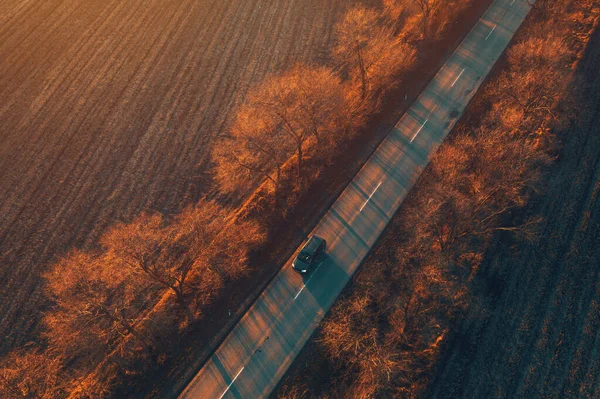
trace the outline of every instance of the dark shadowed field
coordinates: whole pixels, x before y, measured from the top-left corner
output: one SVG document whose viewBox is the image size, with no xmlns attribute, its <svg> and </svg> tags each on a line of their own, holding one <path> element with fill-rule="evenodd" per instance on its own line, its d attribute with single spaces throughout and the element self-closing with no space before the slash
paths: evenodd
<svg viewBox="0 0 600 399">
<path fill-rule="evenodd" d="M 43 303 L 40 274 L 57 257 L 76 247 L 91 247 L 104 229 L 118 220 L 129 219 L 145 209 L 172 212 L 214 190 L 210 182 L 208 155 L 214 139 L 227 125 L 227 117 L 252 84 L 259 82 L 267 73 L 280 70 L 298 61 L 325 61 L 332 41 L 332 27 L 352 0 L 176 0 L 47 0 L 0 0 L 0 337 L 0 353 L 29 339 Z"/>
<path fill-rule="evenodd" d="M 482 302 L 470 312 L 462 322 L 454 339 L 450 342 L 446 357 L 428 396 L 443 398 L 600 398 L 600 131 L 600 30 L 596 29 L 578 69 L 586 84 L 576 121 L 560 135 L 565 144 L 558 162 L 550 169 L 546 190 L 529 211 L 546 219 L 540 230 L 540 237 L 531 243 L 519 242 L 499 243 L 481 271 Z"/>
</svg>

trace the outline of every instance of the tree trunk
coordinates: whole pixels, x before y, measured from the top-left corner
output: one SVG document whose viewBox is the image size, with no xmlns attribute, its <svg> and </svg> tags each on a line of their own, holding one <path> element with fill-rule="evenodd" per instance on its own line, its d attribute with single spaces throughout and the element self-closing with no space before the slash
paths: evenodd
<svg viewBox="0 0 600 399">
<path fill-rule="evenodd" d="M 279 187 L 281 175 L 281 167 L 278 163 L 277 165 L 276 175 L 275 184 L 275 196 L 278 196 L 279 192 Z"/>
<path fill-rule="evenodd" d="M 190 322 L 194 320 L 194 316 L 189 307 L 189 305 L 186 300 L 182 290 L 180 289 L 174 289 L 174 291 L 176 295 L 177 301 L 183 309 L 188 320 Z"/>
<path fill-rule="evenodd" d="M 408 327 L 411 322 L 411 318 L 410 314 L 411 306 L 413 300 L 414 292 L 413 290 L 410 295 L 404 308 L 404 324 L 402 329 L 402 333 L 406 338 L 406 332 Z M 412 283 L 414 284 L 414 280 Z M 413 289 L 414 290 L 414 286 Z"/>
<path fill-rule="evenodd" d="M 423 39 L 426 40 L 429 38 L 429 31 L 428 27 L 430 15 L 429 16 L 430 12 L 429 9 L 426 9 L 423 14 Z"/>
<path fill-rule="evenodd" d="M 361 51 L 360 46 L 358 42 L 356 42 L 356 51 L 358 59 L 360 72 L 361 76 L 361 98 L 364 102 L 367 96 L 367 82 L 366 71 L 364 65 L 364 60 L 363 60 Z"/>
<path fill-rule="evenodd" d="M 302 164 L 303 156 L 302 143 L 300 142 L 298 142 L 297 149 L 297 155 L 298 159 L 297 166 L 297 170 L 298 178 L 301 178 L 302 176 Z"/>
<path fill-rule="evenodd" d="M 279 188 L 281 173 L 281 168 L 279 164 L 277 164 L 276 172 L 276 176 L 274 180 L 273 179 L 274 187 L 274 205 L 277 211 L 277 208 L 278 210 L 280 204 L 279 195 Z"/>
<path fill-rule="evenodd" d="M 153 346 L 134 329 L 125 319 L 121 318 L 119 321 L 123 328 L 124 328 L 133 336 L 140 342 L 149 347 L 150 348 Z"/>
</svg>

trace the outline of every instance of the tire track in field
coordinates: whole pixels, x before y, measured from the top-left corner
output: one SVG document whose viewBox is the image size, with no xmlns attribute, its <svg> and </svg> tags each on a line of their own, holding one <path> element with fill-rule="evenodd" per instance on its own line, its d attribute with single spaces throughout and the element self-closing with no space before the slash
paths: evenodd
<svg viewBox="0 0 600 399">
<path fill-rule="evenodd" d="M 17 297 L 13 297 L 12 300 L 9 304 L 17 304 L 21 298 Z M 29 243 L 27 242 L 31 239 L 31 235 L 22 241 L 24 241 L 23 245 L 24 244 L 26 247 Z M 12 288 L 10 284 L 7 284 L 7 286 L 2 288 L 6 288 L 8 292 L 10 292 Z M 5 312 L 4 317 L 5 319 L 11 316 L 11 312 Z M 17 284 L 24 279 L 27 279 L 24 277 L 19 279 L 14 279 L 13 281 L 17 280 L 16 281 Z M 34 231 L 37 229 L 28 229 L 24 228 L 23 231 L 28 232 Z M 51 168 L 46 176 L 51 172 L 53 172 Z M 28 276 L 32 275 L 31 274 L 31 270 L 27 275 Z M 10 310 L 14 311 L 14 307 Z M 60 157 L 60 153 L 59 156 L 57 159 L 61 158 Z M 14 250 L 14 246 L 12 249 Z M 5 303 L 4 301 L 3 304 Z"/>
<path fill-rule="evenodd" d="M 104 93 L 107 86 L 112 84 L 110 80 L 105 80 L 109 71 L 114 75 L 118 75 L 127 57 L 120 57 L 118 52 L 108 56 L 105 65 L 96 72 L 93 67 L 105 56 L 102 52 L 108 53 L 107 44 L 105 43 L 98 48 L 91 58 L 83 65 L 74 64 L 72 68 L 65 73 L 64 82 L 68 82 L 70 74 L 76 76 L 62 92 L 55 90 L 50 90 L 50 97 L 44 101 L 44 105 L 51 109 L 41 109 L 45 115 L 51 115 L 44 119 L 34 120 L 25 126 L 20 126 L 21 129 L 27 129 L 43 131 L 48 127 L 64 131 L 75 117 L 88 117 L 95 116 L 91 111 L 86 114 L 78 115 L 72 111 L 79 111 L 78 107 L 84 107 L 88 104 L 82 103 L 75 97 L 76 87 L 83 87 L 83 93 L 77 93 L 78 97 L 85 96 L 93 98 L 92 94 Z M 31 154 L 39 153 L 50 146 L 42 140 L 47 138 L 42 133 L 36 136 L 34 143 L 39 147 L 30 149 Z M 76 80 L 78 75 L 96 76 L 91 82 L 84 77 L 81 81 Z M 62 116 L 54 117 L 56 110 L 71 108 L 66 112 Z M 90 101 L 88 106 L 92 106 L 104 100 L 96 98 L 96 101 Z M 124 46 L 119 45 L 116 51 L 124 52 Z M 143 24 L 145 19 L 140 18 L 138 25 Z M 57 104 L 54 100 L 66 98 Z M 62 126 L 48 126 L 52 124 L 62 124 Z M 133 19 L 135 13 L 127 17 Z M 144 14 L 144 18 L 150 17 Z"/>
<path fill-rule="evenodd" d="M 81 166 L 86 168 L 84 170 L 92 172 L 96 169 L 94 165 L 91 165 L 80 163 Z M 135 86 L 134 83 L 136 81 L 130 81 L 128 85 L 123 89 L 123 93 L 131 88 L 129 86 Z M 86 176 L 79 179 L 82 183 L 90 179 L 91 177 Z M 110 149 L 113 143 L 109 143 L 109 145 L 98 146 L 101 148 Z M 104 159 L 104 154 L 100 154 L 96 157 L 98 161 Z M 119 179 L 115 178 L 111 183 L 111 187 L 114 187 L 114 181 Z M 148 63 L 148 65 L 157 65 L 154 61 Z M 161 54 L 161 58 L 163 57 L 162 52 L 159 50 L 156 54 Z M 176 26 L 181 26 L 180 21 L 177 21 Z M 135 97 L 135 90 L 131 97 Z M 108 189 L 105 195 L 111 192 Z M 159 37 L 165 36 L 163 32 Z M 112 109 L 109 115 L 113 113 L 112 111 L 117 111 Z M 129 160 L 130 156 L 127 156 L 125 158 Z M 187 10 L 184 4 L 183 9 Z M 148 70 L 153 71 L 153 67 Z M 140 75 L 136 71 L 135 75 Z M 84 161 L 83 160 L 80 156 L 80 161 Z M 181 13 L 180 15 L 185 15 L 185 13 Z M 75 196 L 78 193 L 74 193 Z M 115 176 L 119 173 L 114 174 Z M 105 155 L 110 155 L 109 153 Z M 114 171 L 118 172 L 118 170 Z M 74 201 L 75 203 L 78 201 Z M 154 47 L 156 44 L 155 45 L 151 47 Z M 102 136 L 105 137 L 107 136 Z"/>
<path fill-rule="evenodd" d="M 600 262 L 600 253 L 596 252 L 594 257 L 578 259 L 587 269 L 587 278 L 583 278 L 579 286 L 574 288 L 576 292 L 581 287 L 586 293 L 577 305 L 577 312 L 581 317 L 573 319 L 572 323 L 565 323 L 565 331 L 563 335 L 565 342 L 563 346 L 567 349 L 559 351 L 556 361 L 553 363 L 546 377 L 548 381 L 544 390 L 551 397 L 562 398 L 572 396 L 578 389 L 576 384 L 586 381 L 582 378 L 572 378 L 576 373 L 577 368 L 581 365 L 583 374 L 587 371 L 591 361 L 588 355 L 592 350 L 600 325 L 600 310 L 598 306 L 600 293 L 598 283 L 590 282 L 599 282 L 598 278 L 600 274 L 598 266 Z M 590 212 L 591 216 L 586 236 L 582 243 L 582 247 L 588 246 L 594 248 L 600 248 L 600 237 L 598 233 L 600 229 L 599 206 L 598 199 L 596 196 L 595 203 Z M 595 193 L 597 196 L 600 189 L 600 177 L 597 170 Z M 577 334 L 573 334 L 568 329 L 577 329 Z"/>
<path fill-rule="evenodd" d="M 588 194 L 595 192 L 594 196 L 588 198 L 581 214 L 577 230 L 572 239 L 570 247 L 561 263 L 564 267 L 559 282 L 548 301 L 548 311 L 543 320 L 543 326 L 539 335 L 533 334 L 531 343 L 535 342 L 535 349 L 522 372 L 524 376 L 522 384 L 521 395 L 527 397 L 561 397 L 556 394 L 552 394 L 549 386 L 564 378 L 564 365 L 572 360 L 573 347 L 580 339 L 585 319 L 594 289 L 594 285 L 586 282 L 596 281 L 599 272 L 597 264 L 590 263 L 579 255 L 587 250 L 584 246 L 597 241 L 596 229 L 589 229 L 589 222 L 587 216 L 593 209 L 597 199 L 598 181 L 600 166 L 600 151 L 596 156 L 595 167 L 585 167 L 585 170 L 591 170 L 595 178 L 591 179 L 590 184 L 586 191 Z M 539 382 L 545 380 L 545 385 Z"/>
<path fill-rule="evenodd" d="M 5 55 L 0 61 L 0 70 L 20 73 L 23 67 L 35 68 L 38 60 L 35 58 L 43 46 L 47 49 L 58 44 L 56 41 L 40 40 L 40 37 L 44 34 L 54 35 L 58 31 L 62 29 L 62 25 L 73 19 L 71 15 L 83 6 L 80 2 L 59 3 L 50 8 L 53 3 L 50 2 L 42 4 L 42 7 L 36 8 L 33 14 L 28 16 L 23 15 L 22 21 L 15 21 L 12 27 L 18 27 L 11 32 L 7 32 L 9 37 L 0 37 L 0 51 Z M 14 75 L 2 75 L 8 83 L 14 80 Z M 46 6 L 49 8 L 42 8 Z"/>
<path fill-rule="evenodd" d="M 532 275 L 532 279 L 545 280 L 543 292 L 539 299 L 539 303 L 529 300 L 529 306 L 526 312 L 526 318 L 532 320 L 532 330 L 524 330 L 521 342 L 526 345 L 515 347 L 515 355 L 519 354 L 521 358 L 515 378 L 511 384 L 514 396 L 518 392 L 527 391 L 527 387 L 532 385 L 531 377 L 527 379 L 528 372 L 532 364 L 542 368 L 547 360 L 544 350 L 558 341 L 558 337 L 552 337 L 552 333 L 556 330 L 553 319 L 553 313 L 559 318 L 566 315 L 560 314 L 567 311 L 571 298 L 565 298 L 566 285 L 572 279 L 578 279 L 578 274 L 570 275 L 567 264 L 571 246 L 577 241 L 579 237 L 577 229 L 585 210 L 586 200 L 589 192 L 594 185 L 592 179 L 595 168 L 589 177 L 575 187 L 571 193 L 577 192 L 578 196 L 573 217 L 569 217 L 564 214 L 570 210 L 560 212 L 558 220 L 570 220 L 567 229 L 562 222 L 554 226 L 553 235 L 564 233 L 558 247 L 548 248 L 549 251 L 555 251 L 558 256 L 546 260 L 547 266 Z M 588 157 L 579 160 L 583 162 L 575 169 L 586 171 L 590 170 L 586 162 Z M 539 370 L 536 370 L 534 378 L 538 378 Z M 569 204 L 569 200 L 565 199 L 564 204 Z M 533 284 L 529 287 L 535 289 L 535 285 Z"/>
<path fill-rule="evenodd" d="M 80 72 L 82 67 L 90 60 L 82 59 L 77 59 L 76 55 L 82 53 L 85 46 L 90 44 L 86 37 L 83 37 L 73 46 L 67 51 L 63 64 L 59 73 L 52 72 L 50 75 L 43 91 L 32 100 L 32 104 L 36 108 L 30 108 L 30 112 L 24 115 L 19 121 L 20 124 L 13 127 L 17 131 L 22 131 L 29 127 L 25 123 L 32 124 L 31 115 L 35 116 L 46 103 L 53 100 L 58 101 L 65 92 L 59 92 L 58 89 L 65 90 L 67 88 L 61 88 L 61 85 L 67 85 L 72 76 Z M 21 144 L 21 150 L 29 143 L 23 140 L 17 141 L 20 138 L 14 133 L 15 145 Z M 110 20 L 100 13 L 98 21 L 101 17 L 104 21 L 99 28 L 106 28 Z M 94 41 L 91 45 L 95 45 L 100 51 L 99 42 Z M 112 9 L 111 13 L 118 9 Z M 81 68 L 77 71 L 75 68 Z M 37 135 L 41 135 L 40 131 Z"/>
<path fill-rule="evenodd" d="M 10 21 L 6 21 L 0 30 L 0 48 L 4 54 L 17 48 L 22 42 L 32 35 L 39 26 L 49 20 L 48 17 L 52 18 L 55 10 L 60 7 L 60 3 L 45 2 L 41 5 L 37 4 L 32 0 L 26 10 L 27 3 L 23 3 L 23 7 L 19 7 L 18 13 L 15 13 Z M 14 39 L 20 32 L 23 36 L 18 40 Z M 28 29 L 30 25 L 34 25 L 34 29 Z M 12 45 L 12 50 L 7 48 Z"/>
<path fill-rule="evenodd" d="M 15 4 L 10 4 L 9 0 L 4 0 L 0 5 L 0 35 L 5 31 L 11 28 L 10 23 L 14 21 L 15 17 L 21 16 L 28 5 L 30 9 L 33 6 L 34 0 L 10 0 Z"/>
<path fill-rule="evenodd" d="M 188 47 L 186 52 L 188 56 L 179 63 L 175 74 L 173 74 L 175 80 L 164 97 L 159 108 L 162 112 L 154 113 L 154 116 L 144 128 L 145 134 L 141 137 L 141 141 L 136 151 L 136 155 L 130 159 L 126 168 L 123 172 L 123 183 L 119 189 L 130 190 L 124 195 L 128 197 L 141 187 L 134 185 L 142 183 L 136 177 L 136 170 L 149 170 L 156 181 L 156 177 L 161 178 L 165 173 L 159 170 L 160 165 L 154 161 L 159 155 L 160 149 L 171 148 L 172 141 L 182 134 L 190 134 L 188 126 L 182 125 L 179 132 L 168 128 L 177 120 L 187 120 L 194 115 L 186 115 L 184 111 L 185 99 L 189 99 L 188 103 L 193 104 L 201 97 L 200 93 L 189 94 L 183 91 L 188 87 L 206 87 L 201 83 L 190 81 L 190 77 L 196 75 L 194 68 L 205 69 L 196 59 L 189 59 L 189 55 L 193 55 L 193 49 Z M 220 31 L 227 25 L 235 11 L 230 11 L 240 3 L 226 5 L 228 6 L 213 17 L 220 21 L 216 31 L 209 32 L 209 37 L 205 37 L 210 43 L 218 37 Z M 219 58 L 225 58 L 228 54 L 227 49 L 220 49 Z M 160 135 L 160 131 L 169 131 L 169 135 Z M 169 154 L 164 160 L 177 156 L 176 154 Z M 115 191 L 114 196 L 119 195 Z M 188 45 L 193 46 L 194 42 Z M 217 81 L 216 77 L 211 77 Z"/>
<path fill-rule="evenodd" d="M 38 134 L 34 142 L 34 145 L 37 141 L 40 147 L 32 149 L 29 154 L 24 153 L 25 149 L 22 145 L 19 149 L 18 153 L 13 153 L 13 158 L 8 160 L 7 165 L 18 162 L 18 159 L 24 156 L 38 162 L 36 165 L 23 165 L 23 168 L 39 167 L 39 164 L 45 160 L 40 156 L 43 152 L 44 148 L 50 148 L 52 143 L 41 143 L 39 139 L 44 138 L 44 134 Z M 28 126 L 20 126 L 20 130 L 31 130 L 43 132 L 46 127 L 44 123 L 41 123 L 41 126 L 34 126 L 39 121 L 33 120 Z M 34 185 L 32 181 L 26 181 L 22 186 L 33 191 L 35 195 L 35 191 L 40 184 Z M 52 98 L 46 101 L 46 103 L 50 102 L 53 98 L 61 98 L 61 94 L 56 90 L 52 90 L 51 93 Z M 29 198 L 17 198 L 23 205 L 23 209 L 27 205 Z M 37 178 L 38 182 L 43 181 L 46 175 L 38 176 L 33 175 L 32 180 Z M 64 82 L 67 82 L 70 75 L 74 71 L 75 65 L 74 68 L 67 72 Z M 7 194 L 16 193 L 18 188 L 14 186 L 12 190 L 7 192 Z M 66 107 L 65 103 L 59 103 L 56 108 Z M 45 112 L 49 115 L 54 115 L 55 111 L 53 110 Z M 87 85 L 87 89 L 93 89 L 95 88 Z M 110 68 L 111 65 L 107 65 L 105 69 Z M 48 168 L 46 174 L 52 171 Z M 93 109 L 89 112 L 88 114 L 92 114 Z M 69 98 L 65 102 L 73 99 Z M 60 158 L 60 152 L 59 155 L 56 159 Z M 4 230 L 7 227 L 2 226 Z M 0 240 L 3 238 L 0 234 Z M 79 71 L 83 70 L 82 66 Z M 4 203 L 1 207 L 5 207 Z M 70 90 L 67 87 L 67 92 Z M 64 97 L 67 97 L 66 92 Z M 23 211 L 21 210 L 18 215 Z M 33 154 L 39 154 L 36 156 Z"/>
<path fill-rule="evenodd" d="M 284 22 L 282 16 L 290 14 L 290 1 L 282 2 L 284 8 L 270 9 L 270 13 L 264 13 L 264 19 L 250 24 L 251 30 L 233 38 L 225 48 L 221 48 L 221 55 L 204 63 L 200 62 L 200 69 L 210 69 L 210 73 L 190 85 L 192 87 L 205 87 L 206 98 L 193 108 L 206 108 L 210 119 L 204 119 L 205 123 L 210 126 L 220 125 L 224 123 L 229 110 L 227 106 L 222 110 L 211 110 L 211 104 L 218 103 L 218 97 L 231 98 L 233 94 L 231 89 L 235 82 L 248 81 L 243 75 L 234 80 L 227 77 L 234 76 L 234 70 L 238 67 L 230 61 L 236 58 L 235 54 L 241 47 L 254 49 L 262 43 L 267 42 L 277 43 L 281 41 Z M 260 2 L 253 0 L 246 3 L 243 9 L 231 9 L 224 20 L 229 20 L 236 15 L 242 15 L 249 13 L 256 15 L 262 14 Z M 261 71 L 267 71 L 277 53 L 277 49 L 263 49 L 267 56 L 263 57 L 264 66 Z M 207 131 L 202 134 L 195 135 L 197 144 L 202 146 L 219 131 Z M 231 30 L 229 25 L 223 24 L 214 36 L 227 36 Z M 195 147 L 186 146 L 181 148 L 182 153 L 172 155 L 178 157 L 185 157 L 184 151 L 194 157 L 190 150 Z M 200 129 L 200 124 L 185 127 L 193 131 Z M 216 54 L 211 48 L 215 42 L 211 42 L 207 50 L 211 53 Z M 169 176 L 169 171 L 156 171 L 164 176 Z M 254 38 L 251 46 L 245 41 L 249 38 Z M 174 199 L 180 195 L 173 192 L 170 196 Z M 152 190 L 158 194 L 159 187 Z M 186 94 L 182 94 L 181 98 L 187 98 Z"/>
</svg>

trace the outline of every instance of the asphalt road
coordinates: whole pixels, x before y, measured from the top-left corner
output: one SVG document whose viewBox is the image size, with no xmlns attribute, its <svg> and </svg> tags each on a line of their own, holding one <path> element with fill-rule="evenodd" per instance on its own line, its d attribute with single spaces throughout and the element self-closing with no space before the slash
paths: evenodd
<svg viewBox="0 0 600 399">
<path fill-rule="evenodd" d="M 383 231 L 431 157 L 454 125 L 526 16 L 530 8 L 526 0 L 496 0 L 490 7 L 411 107 L 374 153 L 312 232 L 326 239 L 329 257 L 312 275 L 303 278 L 292 270 L 290 259 L 183 392 L 179 398 L 262 398 L 269 395 Z"/>
</svg>

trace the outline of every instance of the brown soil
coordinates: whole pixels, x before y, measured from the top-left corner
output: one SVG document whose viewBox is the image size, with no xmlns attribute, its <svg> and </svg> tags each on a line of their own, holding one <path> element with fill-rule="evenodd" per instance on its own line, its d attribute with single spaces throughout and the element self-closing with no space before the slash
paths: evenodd
<svg viewBox="0 0 600 399">
<path fill-rule="evenodd" d="M 586 82 L 577 120 L 559 134 L 564 144 L 558 161 L 549 172 L 545 192 L 526 210 L 527 214 L 544 216 L 545 220 L 540 229 L 540 238 L 532 242 L 511 241 L 504 237 L 491 249 L 477 279 L 479 303 L 458 324 L 453 338 L 449 341 L 437 375 L 427 396 L 450 398 L 464 397 L 483 398 L 542 397 L 547 398 L 600 397 L 600 164 L 600 54 L 600 29 L 596 29 L 576 73 Z"/>
<path fill-rule="evenodd" d="M 324 61 L 331 45 L 333 25 L 354 0 L 286 0 L 276 1 L 242 0 L 179 0 L 119 1 L 49 0 L 44 2 L 7 0 L 0 5 L 0 183 L 0 337 L 0 353 L 29 340 L 43 302 L 39 275 L 57 257 L 74 247 L 91 247 L 105 228 L 122 219 L 130 219 L 146 208 L 170 213 L 214 191 L 208 176 L 208 154 L 215 137 L 225 128 L 230 111 L 243 99 L 247 89 L 270 73 L 289 66 L 298 61 Z"/>
</svg>

